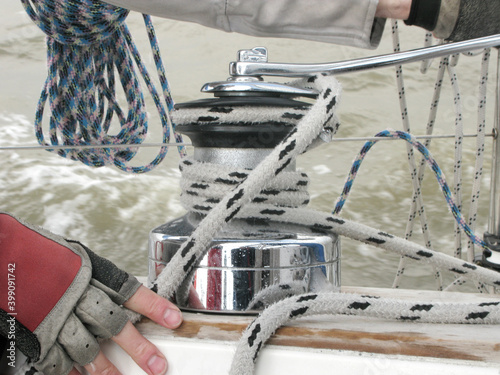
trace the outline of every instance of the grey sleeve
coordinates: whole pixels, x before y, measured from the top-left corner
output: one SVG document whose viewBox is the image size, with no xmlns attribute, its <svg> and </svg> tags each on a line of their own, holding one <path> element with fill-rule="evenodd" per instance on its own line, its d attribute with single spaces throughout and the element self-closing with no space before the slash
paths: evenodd
<svg viewBox="0 0 500 375">
<path fill-rule="evenodd" d="M 177 20 L 193 22 L 206 26 L 230 32 L 235 32 L 255 36 L 279 37 L 310 40 L 368 48 L 375 48 L 380 41 L 385 21 L 374 17 L 378 0 L 103 0 L 106 2 L 118 6 L 148 14 Z"/>
</svg>

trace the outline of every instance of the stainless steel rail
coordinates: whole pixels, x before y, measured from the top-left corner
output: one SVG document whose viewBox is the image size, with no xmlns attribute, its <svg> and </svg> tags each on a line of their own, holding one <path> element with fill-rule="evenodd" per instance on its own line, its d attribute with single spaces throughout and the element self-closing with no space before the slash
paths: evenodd
<svg viewBox="0 0 500 375">
<path fill-rule="evenodd" d="M 496 94 L 495 103 L 495 122 L 494 126 L 495 134 L 495 140 L 493 144 L 493 151 L 491 183 L 490 200 L 490 212 L 488 226 L 488 232 L 496 237 L 500 237 L 500 139 L 499 135 L 500 127 L 500 48 L 498 52 L 497 69 Z"/>
<path fill-rule="evenodd" d="M 500 34 L 492 36 L 459 42 L 444 44 L 407 51 L 389 54 L 332 63 L 310 64 L 274 63 L 265 62 L 265 58 L 260 57 L 257 59 L 248 58 L 245 53 L 239 53 L 239 61 L 231 62 L 229 68 L 229 73 L 233 76 L 237 77 L 242 76 L 272 76 L 305 77 L 320 73 L 326 73 L 336 75 L 352 72 L 398 65 L 465 52 L 473 50 L 495 47 L 500 47 Z M 263 53 L 262 48 L 258 53 Z"/>
<path fill-rule="evenodd" d="M 109 149 L 132 148 L 149 148 L 168 147 L 172 147 L 191 146 L 191 143 L 149 143 L 135 144 L 106 144 L 84 145 L 29 145 L 7 146 L 0 146 L 0 151 L 21 151 L 44 150 L 71 150 L 94 149 Z"/>
<path fill-rule="evenodd" d="M 0 146 L 0 151 L 25 151 L 48 150 L 69 150 L 92 149 L 99 149 L 138 148 L 178 147 L 182 146 L 191 147 L 192 143 L 145 143 L 141 144 L 127 144 L 105 145 L 101 144 L 95 145 L 56 145 L 52 146 L 48 145 L 44 146 L 40 145 L 29 145 L 7 146 Z M 395 138 L 379 137 L 350 137 L 348 138 L 333 138 L 330 142 L 355 142 L 378 141 L 395 141 L 399 140 Z M 423 140 L 428 139 L 455 139 L 455 134 L 443 134 L 441 135 L 416 135 L 414 138 Z M 463 138 L 473 138 L 477 137 L 477 134 L 464 134 Z M 496 133 L 491 133 L 484 135 L 487 137 L 496 138 Z"/>
</svg>

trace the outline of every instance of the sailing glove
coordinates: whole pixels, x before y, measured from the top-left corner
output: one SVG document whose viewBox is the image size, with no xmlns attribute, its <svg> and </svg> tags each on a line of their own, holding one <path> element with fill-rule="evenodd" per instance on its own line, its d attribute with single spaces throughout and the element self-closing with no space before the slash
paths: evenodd
<svg viewBox="0 0 500 375">
<path fill-rule="evenodd" d="M 100 350 L 97 338 L 109 338 L 119 333 L 128 321 L 127 315 L 121 305 L 133 295 L 140 285 L 136 278 L 118 268 L 112 263 L 98 256 L 79 242 L 68 240 L 49 232 L 26 223 L 6 213 L 0 213 L 0 264 L 2 277 L 0 281 L 0 334 L 8 339 L 8 355 L 13 344 L 30 359 L 36 369 L 47 375 L 64 375 L 71 371 L 75 362 L 81 365 L 85 365 L 93 361 Z"/>
<path fill-rule="evenodd" d="M 405 21 L 406 24 L 419 26 L 433 32 L 435 37 L 455 42 L 498 34 L 500 34 L 500 0 L 413 0 L 412 2 L 409 19 Z"/>
</svg>

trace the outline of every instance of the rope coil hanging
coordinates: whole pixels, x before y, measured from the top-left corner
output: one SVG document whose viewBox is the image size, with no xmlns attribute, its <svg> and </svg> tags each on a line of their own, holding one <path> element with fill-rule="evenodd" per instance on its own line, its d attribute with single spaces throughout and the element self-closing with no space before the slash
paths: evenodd
<svg viewBox="0 0 500 375">
<path fill-rule="evenodd" d="M 169 143 L 171 127 L 177 143 L 182 143 L 182 138 L 175 133 L 175 128 L 169 119 L 169 111 L 173 111 L 173 104 L 151 19 L 144 14 L 145 22 L 162 90 L 163 100 L 156 89 L 135 45 L 125 21 L 129 11 L 102 2 L 90 0 L 51 0 L 39 1 L 21 0 L 29 16 L 47 36 L 47 53 L 48 75 L 42 90 L 36 113 L 35 126 L 36 136 L 40 145 L 92 145 L 140 144 L 146 139 L 149 124 L 144 96 L 138 76 L 138 69 L 153 99 L 161 120 L 162 130 L 162 143 Z M 167 153 L 167 147 L 162 147 L 156 157 L 145 166 L 132 166 L 128 164 L 137 154 L 138 148 L 131 147 L 126 149 L 104 148 L 77 150 L 53 150 L 61 156 L 80 161 L 87 165 L 97 167 L 113 165 L 126 172 L 141 173 L 150 171 L 164 159 Z M 46 139 L 42 125 L 47 100 L 50 108 L 49 133 L 50 144 Z M 116 97 L 117 78 L 124 92 L 128 108 L 123 110 Z M 120 128 L 116 135 L 111 134 L 112 120 L 116 116 L 120 124 Z M 181 157 L 185 154 L 183 147 L 179 146 Z"/>
</svg>

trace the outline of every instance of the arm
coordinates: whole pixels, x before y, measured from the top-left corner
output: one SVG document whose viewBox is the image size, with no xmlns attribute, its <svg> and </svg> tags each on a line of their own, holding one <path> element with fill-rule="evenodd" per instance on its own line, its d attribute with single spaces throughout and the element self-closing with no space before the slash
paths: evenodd
<svg viewBox="0 0 500 375">
<path fill-rule="evenodd" d="M 388 18 L 402 20 L 406 20 L 409 18 L 412 0 L 379 0 L 376 11 L 375 16 L 382 18 Z"/>
<path fill-rule="evenodd" d="M 368 48 L 376 47 L 380 40 L 385 19 L 375 18 L 378 0 L 241 0 L 103 0 L 108 3 L 129 9 L 161 17 L 198 23 L 202 25 L 230 32 L 236 32 L 249 35 L 303 39 Z"/>
<path fill-rule="evenodd" d="M 386 19 L 391 18 L 405 21 L 406 25 L 415 25 L 434 32 L 435 37 L 455 41 L 475 38 L 500 33 L 500 1 L 495 0 L 303 0 L 112 0 L 102 0 L 108 3 L 125 8 L 161 17 L 198 23 L 202 25 L 226 31 L 258 36 L 279 37 L 310 40 L 369 48 L 375 48 L 380 41 Z"/>
</svg>

